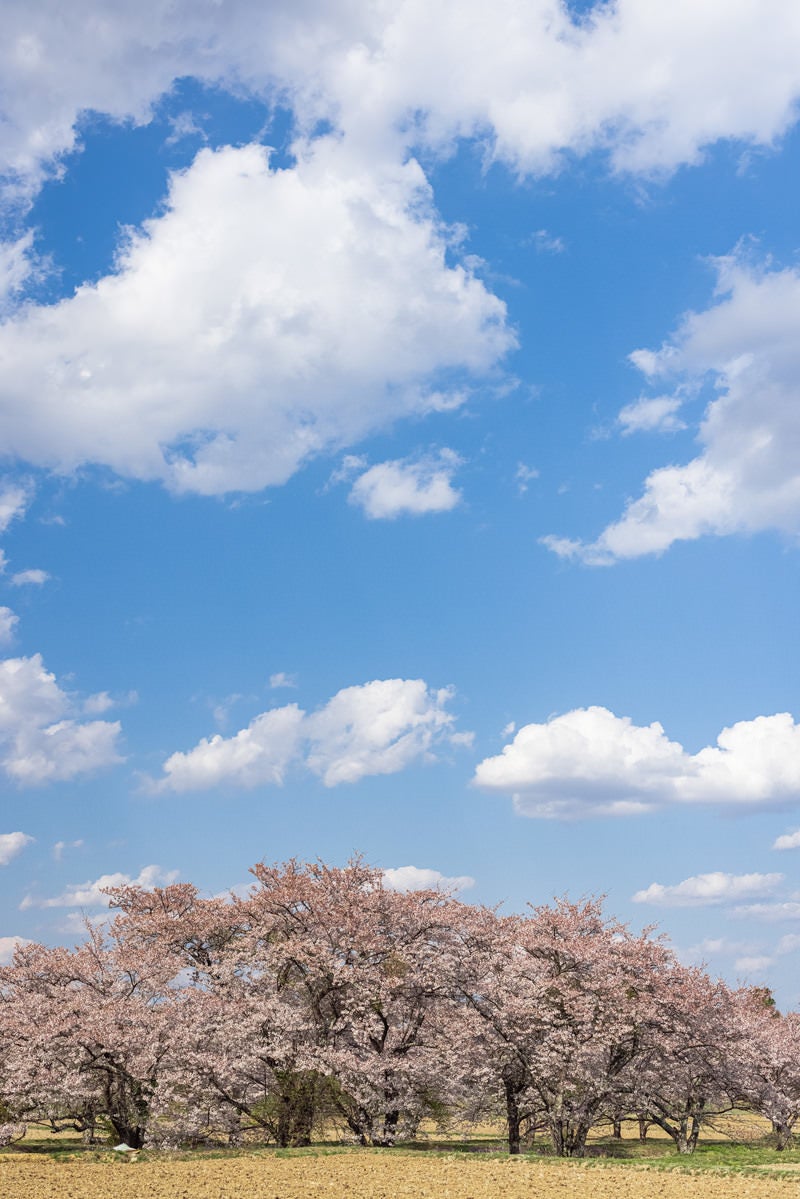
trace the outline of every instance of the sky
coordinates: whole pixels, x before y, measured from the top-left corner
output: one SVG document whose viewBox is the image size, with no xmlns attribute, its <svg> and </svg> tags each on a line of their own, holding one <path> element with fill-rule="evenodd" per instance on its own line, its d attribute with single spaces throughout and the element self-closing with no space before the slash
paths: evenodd
<svg viewBox="0 0 800 1199">
<path fill-rule="evenodd" d="M 730 981 L 772 986 L 782 1008 L 800 1006 L 800 648 L 796 629 L 800 571 L 800 10 L 792 0 L 622 0 L 594 5 L 553 0 L 274 0 L 143 0 L 137 5 L 4 1 L 0 63 L 0 715 L 0 959 L 22 939 L 71 944 L 108 909 L 103 886 L 191 881 L 208 895 L 246 886 L 255 861 L 367 858 L 393 887 L 453 886 L 464 900 L 516 911 L 563 896 L 605 895 L 608 914 L 668 933 L 680 957 Z"/>
</svg>

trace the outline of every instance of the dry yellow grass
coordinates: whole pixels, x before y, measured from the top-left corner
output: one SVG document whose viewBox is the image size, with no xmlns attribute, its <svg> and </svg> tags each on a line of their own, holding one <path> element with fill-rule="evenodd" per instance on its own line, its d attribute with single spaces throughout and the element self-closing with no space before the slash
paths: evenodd
<svg viewBox="0 0 800 1199">
<path fill-rule="evenodd" d="M 518 1199 L 791 1199 L 798 1198 L 798 1182 L 790 1179 L 713 1174 L 663 1173 L 636 1167 L 588 1166 L 564 1162 L 512 1161 L 393 1153 L 389 1154 L 348 1152 L 331 1155 L 282 1157 L 270 1154 L 213 1159 L 106 1162 L 55 1161 L 13 1153 L 0 1157 L 0 1192 L 4 1199 Z"/>
</svg>

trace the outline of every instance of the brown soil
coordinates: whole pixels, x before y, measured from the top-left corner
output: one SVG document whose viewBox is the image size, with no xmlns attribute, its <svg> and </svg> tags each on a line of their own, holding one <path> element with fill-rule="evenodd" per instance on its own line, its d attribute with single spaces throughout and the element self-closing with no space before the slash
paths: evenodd
<svg viewBox="0 0 800 1199">
<path fill-rule="evenodd" d="M 328 1155 L 281 1157 L 267 1153 L 216 1159 L 92 1162 L 71 1160 L 59 1162 L 21 1154 L 0 1156 L 0 1192 L 4 1199 L 628 1199 L 798 1199 L 797 1180 L 708 1173 L 664 1173 L 639 1167 L 584 1165 L 570 1162 L 502 1161 L 413 1155 L 348 1152 Z"/>
</svg>

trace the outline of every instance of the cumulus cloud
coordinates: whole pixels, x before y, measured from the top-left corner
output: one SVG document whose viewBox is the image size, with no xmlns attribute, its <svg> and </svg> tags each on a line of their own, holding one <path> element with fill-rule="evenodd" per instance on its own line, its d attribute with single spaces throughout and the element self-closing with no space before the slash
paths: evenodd
<svg viewBox="0 0 800 1199">
<path fill-rule="evenodd" d="M 29 895 L 25 897 L 20 905 L 21 910 L 32 908 L 85 907 L 103 908 L 108 905 L 108 896 L 103 893 L 105 889 L 126 886 L 139 886 L 145 888 L 168 885 L 176 880 L 179 874 L 177 870 L 165 871 L 158 865 L 152 864 L 144 867 L 136 878 L 121 872 L 105 874 L 93 881 L 70 885 L 59 895 L 51 898 L 39 899 Z"/>
<path fill-rule="evenodd" d="M 686 464 L 661 467 L 647 477 L 642 495 L 630 502 L 619 520 L 609 525 L 593 543 L 549 536 L 544 543 L 561 556 L 575 558 L 592 565 L 663 552 L 676 542 L 705 536 L 775 530 L 796 538 L 800 533 L 800 359 L 800 269 L 773 269 L 755 264 L 742 249 L 716 262 L 717 286 L 714 303 L 704 311 L 685 315 L 675 335 L 657 351 L 640 350 L 630 356 L 649 379 L 681 378 L 675 398 L 676 412 L 686 386 L 698 386 L 710 376 L 714 381 L 717 396 L 709 402 L 699 431 L 700 453 Z"/>
<path fill-rule="evenodd" d="M 202 739 L 191 751 L 174 753 L 163 763 L 164 778 L 146 784 L 155 792 L 182 792 L 224 785 L 247 788 L 262 785 L 281 785 L 291 765 L 304 765 L 328 787 L 374 775 L 394 773 L 417 761 L 432 758 L 436 745 L 459 736 L 451 730 L 455 719 L 444 707 L 453 694 L 449 689 L 430 690 L 423 680 L 388 679 L 344 688 L 315 713 L 307 714 L 296 703 L 269 710 L 255 717 L 246 728 L 227 738 L 220 735 Z"/>
<path fill-rule="evenodd" d="M 639 432 L 672 432 L 686 428 L 685 422 L 677 415 L 683 402 L 680 397 L 670 396 L 662 396 L 651 398 L 643 397 L 621 409 L 616 420 L 621 427 L 624 436 Z"/>
<path fill-rule="evenodd" d="M 775 873 L 764 874 L 754 873 L 735 875 L 723 872 L 711 872 L 687 878 L 678 884 L 670 885 L 653 883 L 645 889 L 637 891 L 632 897 L 633 902 L 650 904 L 666 907 L 686 907 L 716 905 L 734 902 L 747 898 L 760 897 L 773 894 L 783 881 L 783 875 Z"/>
<path fill-rule="evenodd" d="M 31 943 L 29 939 L 19 936 L 2 936 L 0 939 L 0 965 L 6 965 L 10 964 L 13 958 L 14 952 L 17 947 Z"/>
<path fill-rule="evenodd" d="M 778 836 L 773 844 L 772 848 L 776 850 L 786 850 L 800 848 L 800 830 Z"/>
<path fill-rule="evenodd" d="M 155 785 L 154 790 L 178 792 L 205 789 L 224 784 L 245 787 L 268 784 L 281 785 L 289 764 L 297 757 L 301 730 L 306 715 L 295 703 L 258 715 L 244 728 L 228 739 L 219 734 L 203 739 L 190 752 L 174 752 L 163 764 L 165 777 Z"/>
<path fill-rule="evenodd" d="M 417 760 L 425 760 L 439 741 L 446 737 L 452 742 L 454 717 L 444 707 L 454 694 L 448 688 L 431 690 L 423 680 L 388 679 L 342 689 L 321 709 L 307 718 L 306 733 L 309 743 L 306 761 L 309 769 L 320 777 L 327 787 L 343 782 L 355 782 L 365 776 L 396 773 Z"/>
<path fill-rule="evenodd" d="M 5 645 L 13 641 L 17 626 L 19 622 L 19 618 L 8 606 L 0 606 L 0 644 Z"/>
<path fill-rule="evenodd" d="M 625 815 L 647 811 L 665 804 L 705 804 L 741 808 L 772 807 L 800 800 L 800 728 L 788 713 L 757 717 L 721 730 L 715 744 L 689 755 L 679 743 L 668 739 L 660 722 L 638 727 L 629 717 L 619 717 L 604 707 L 589 707 L 550 718 L 546 723 L 524 725 L 500 755 L 484 759 L 477 767 L 473 782 L 484 789 L 512 794 L 517 811 L 526 816 L 571 818 L 586 815 Z"/>
<path fill-rule="evenodd" d="M 446 876 L 436 870 L 409 865 L 401 867 L 387 869 L 383 873 L 384 885 L 388 890 L 403 892 L 422 890 L 439 889 L 450 891 L 462 891 L 475 886 L 475 879 L 470 876 Z"/>
<path fill-rule="evenodd" d="M 25 786 L 70 779 L 122 761 L 117 746 L 121 729 L 118 722 L 82 721 L 72 715 L 74 706 L 71 697 L 60 688 L 54 675 L 45 668 L 41 655 L 0 660 L 0 765 L 13 780 Z"/>
<path fill-rule="evenodd" d="M 441 411 L 462 402 L 466 378 L 488 373 L 515 343 L 503 306 L 466 267 L 445 262 L 454 240 L 437 218 L 423 173 L 414 161 L 378 169 L 354 167 L 345 150 L 332 138 L 320 140 L 292 169 L 271 170 L 268 149 L 255 145 L 201 151 L 189 168 L 172 176 L 164 213 L 129 234 L 114 272 L 50 307 L 29 305 L 0 327 L 0 353 L 5 364 L 0 389 L 0 432 L 5 450 L 37 465 L 68 472 L 87 462 L 102 463 L 123 476 L 163 482 L 174 491 L 220 494 L 283 483 L 311 456 L 352 442 L 402 417 Z"/>
<path fill-rule="evenodd" d="M 5 866 L 22 851 L 28 845 L 34 842 L 33 837 L 22 832 L 18 831 L 7 834 L 0 834 L 0 866 Z"/>
<path fill-rule="evenodd" d="M 15 586 L 35 585 L 40 586 L 49 580 L 50 576 L 48 572 L 42 569 L 37 568 L 34 568 L 14 573 L 10 579 L 10 583 Z"/>
<path fill-rule="evenodd" d="M 147 121 L 157 98 L 185 75 L 291 101 L 305 125 L 328 118 L 366 153 L 391 131 L 402 144 L 447 150 L 457 137 L 480 136 L 490 154 L 524 173 L 556 170 L 564 152 L 606 151 L 617 170 L 654 172 L 698 161 L 704 147 L 723 137 L 769 147 L 794 122 L 800 85 L 800 30 L 794 7 L 781 0 L 677 0 L 669 6 L 621 0 L 573 17 L 567 4 L 543 0 L 498 0 L 489 8 L 479 0 L 446 0 L 433 8 L 415 0 L 380 6 L 361 0 L 344 5 L 230 0 L 225 6 L 153 0 L 111 10 L 99 0 L 87 0 L 76 15 L 51 0 L 32 6 L 10 0 L 4 10 L 4 35 L 0 58 L 4 87 L 4 121 L 0 131 L 0 160 L 21 191 L 30 193 L 51 163 L 76 145 L 79 114 L 91 110 L 117 120 Z"/>
<path fill-rule="evenodd" d="M 350 491 L 350 502 L 361 507 L 370 519 L 391 519 L 401 515 L 417 515 L 451 510 L 461 501 L 461 494 L 452 484 L 453 475 L 463 460 L 453 451 L 444 449 L 436 453 L 419 458 L 389 461 L 374 465 L 356 479 Z"/>
</svg>

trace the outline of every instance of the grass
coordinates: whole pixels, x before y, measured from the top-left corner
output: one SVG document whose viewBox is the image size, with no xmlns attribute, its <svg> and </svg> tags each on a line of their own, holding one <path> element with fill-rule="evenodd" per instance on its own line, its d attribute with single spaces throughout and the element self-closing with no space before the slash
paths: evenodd
<svg viewBox="0 0 800 1199">
<path fill-rule="evenodd" d="M 800 1178 L 800 1148 L 778 1151 L 771 1146 L 764 1135 L 765 1127 L 745 1115 L 727 1120 L 709 1131 L 692 1156 L 679 1155 L 669 1139 L 654 1130 L 642 1144 L 630 1129 L 623 1140 L 615 1140 L 599 1129 L 589 1144 L 586 1158 L 567 1163 L 577 1169 L 624 1165 L 667 1171 Z M 147 1149 L 124 1154 L 104 1146 L 83 1144 L 80 1135 L 69 1131 L 53 1134 L 47 1125 L 31 1125 L 24 1140 L 0 1152 L 44 1157 L 56 1161 L 113 1162 L 120 1165 L 167 1159 L 173 1161 L 266 1156 L 282 1158 L 321 1157 L 345 1154 L 446 1157 L 479 1155 L 483 1159 L 505 1160 L 507 1156 L 500 1129 L 478 1129 L 468 1138 L 436 1135 L 434 1130 L 412 1143 L 390 1149 L 356 1148 L 323 1140 L 303 1149 L 283 1149 L 256 1144 L 238 1148 L 214 1147 L 169 1151 Z M 554 1158 L 544 1137 L 525 1156 L 543 1162 L 564 1160 Z"/>
</svg>

